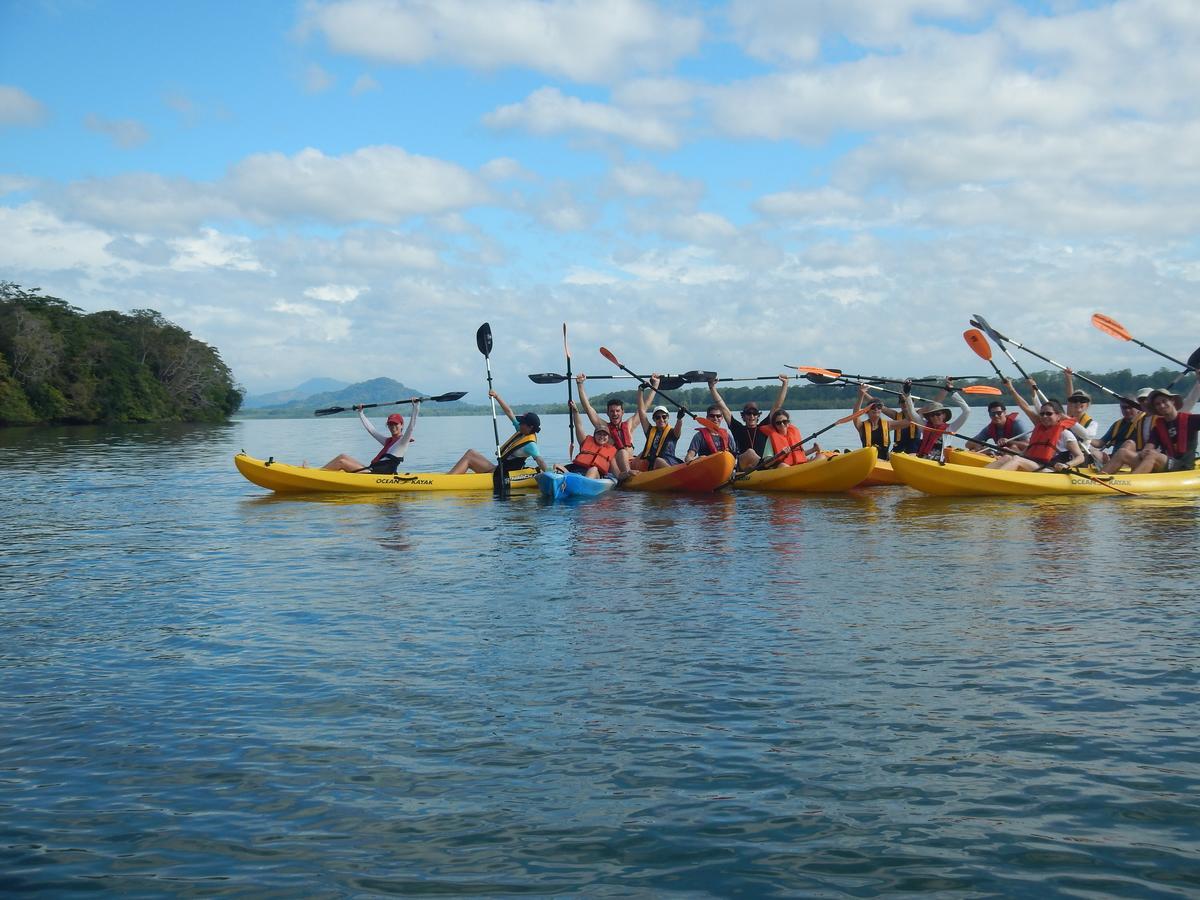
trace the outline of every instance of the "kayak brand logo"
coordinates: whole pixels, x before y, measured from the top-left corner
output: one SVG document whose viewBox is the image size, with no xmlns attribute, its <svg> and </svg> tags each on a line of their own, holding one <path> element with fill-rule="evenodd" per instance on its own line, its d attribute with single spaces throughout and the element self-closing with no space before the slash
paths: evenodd
<svg viewBox="0 0 1200 900">
<path fill-rule="evenodd" d="M 432 479 L 423 479 L 417 476 L 405 476 L 395 475 L 389 478 L 376 478 L 376 484 L 400 484 L 433 485 Z"/>
</svg>

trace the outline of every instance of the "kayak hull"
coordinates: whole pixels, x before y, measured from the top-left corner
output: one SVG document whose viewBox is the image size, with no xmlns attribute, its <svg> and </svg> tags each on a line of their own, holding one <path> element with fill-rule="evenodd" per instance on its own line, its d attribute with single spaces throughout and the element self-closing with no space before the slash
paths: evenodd
<svg viewBox="0 0 1200 900">
<path fill-rule="evenodd" d="M 765 492 L 842 492 L 861 484 L 872 472 L 877 462 L 877 450 L 873 446 L 843 454 L 815 459 L 800 465 L 755 471 L 742 478 L 735 477 L 731 485 L 734 489 Z"/>
<path fill-rule="evenodd" d="M 683 492 L 702 493 L 714 491 L 729 481 L 735 465 L 734 456 L 725 452 L 699 457 L 690 462 L 651 471 L 635 473 L 617 486 L 624 490 L 651 492 Z"/>
<path fill-rule="evenodd" d="M 612 489 L 614 482 L 609 478 L 594 479 L 572 472 L 563 474 L 550 472 L 552 473 L 538 473 L 535 477 L 541 494 L 549 500 L 558 500 L 570 497 L 584 498 L 597 496 Z"/>
<path fill-rule="evenodd" d="M 1138 493 L 1170 493 L 1193 494 L 1200 493 L 1200 470 L 1181 472 L 1135 475 L 1123 473 L 1111 476 L 1097 475 L 1087 478 L 1071 473 L 1036 472 L 1032 473 L 1000 471 L 975 466 L 945 465 L 905 454 L 894 454 L 892 458 L 893 468 L 904 483 L 925 493 L 946 496 L 999 496 L 1088 495 L 1121 496 L 1122 492 L 1104 485 L 1109 483 L 1123 491 Z"/>
<path fill-rule="evenodd" d="M 249 481 L 261 487 L 280 493 L 363 493 L 378 494 L 449 491 L 493 492 L 492 474 L 476 474 L 450 475 L 443 473 L 398 473 L 394 475 L 336 472 L 256 459 L 245 454 L 236 454 L 234 460 L 238 471 Z M 510 486 L 512 491 L 531 491 L 537 489 L 534 469 L 521 469 L 510 473 Z"/>
<path fill-rule="evenodd" d="M 947 447 L 944 452 L 946 462 L 958 465 L 978 467 L 983 467 L 994 461 L 995 457 L 986 454 L 959 448 Z"/>
<path fill-rule="evenodd" d="M 895 474 L 890 461 L 877 459 L 870 475 L 863 481 L 862 486 L 899 485 L 904 484 Z"/>
</svg>

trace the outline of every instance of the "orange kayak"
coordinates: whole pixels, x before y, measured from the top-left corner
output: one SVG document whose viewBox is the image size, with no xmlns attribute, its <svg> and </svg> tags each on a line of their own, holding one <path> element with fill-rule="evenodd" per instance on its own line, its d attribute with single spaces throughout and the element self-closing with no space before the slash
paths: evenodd
<svg viewBox="0 0 1200 900">
<path fill-rule="evenodd" d="M 651 471 L 636 473 L 618 485 L 620 489 L 653 492 L 711 492 L 728 482 L 732 474 L 735 463 L 734 457 L 726 451 L 697 458 L 690 462 Z"/>
</svg>

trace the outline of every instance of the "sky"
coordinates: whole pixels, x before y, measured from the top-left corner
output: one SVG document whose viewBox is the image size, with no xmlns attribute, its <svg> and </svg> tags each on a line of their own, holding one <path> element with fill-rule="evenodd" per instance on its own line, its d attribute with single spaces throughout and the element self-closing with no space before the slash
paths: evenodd
<svg viewBox="0 0 1200 900">
<path fill-rule="evenodd" d="M 961 337 L 973 313 L 1040 353 L 1079 369 L 1153 371 L 1166 361 L 1090 326 L 1092 312 L 1113 316 L 1139 340 L 1183 360 L 1200 344 L 1200 3 L 1195 0 L 738 0 L 688 3 L 641 0 L 314 0 L 307 2 L 0 0 L 0 278 L 64 298 L 84 310 L 153 308 L 216 348 L 250 394 L 291 387 L 314 375 L 356 381 L 385 375 L 430 392 L 487 390 L 475 332 L 485 320 L 492 326 L 495 386 L 516 402 L 548 399 L 526 374 L 564 371 L 563 323 L 576 372 L 618 374 L 599 346 L 640 372 L 712 369 L 725 376 L 768 376 L 796 364 L 896 375 L 990 372 Z"/>
</svg>

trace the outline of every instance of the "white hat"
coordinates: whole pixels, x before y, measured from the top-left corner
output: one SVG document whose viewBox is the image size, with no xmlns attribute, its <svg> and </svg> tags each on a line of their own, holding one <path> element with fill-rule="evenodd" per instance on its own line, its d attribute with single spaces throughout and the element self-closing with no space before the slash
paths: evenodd
<svg viewBox="0 0 1200 900">
<path fill-rule="evenodd" d="M 669 415 L 670 412 L 668 408 L 662 405 L 658 405 L 652 409 L 651 417 L 661 412 Z"/>
</svg>

